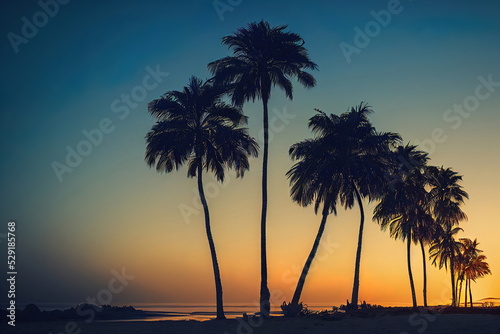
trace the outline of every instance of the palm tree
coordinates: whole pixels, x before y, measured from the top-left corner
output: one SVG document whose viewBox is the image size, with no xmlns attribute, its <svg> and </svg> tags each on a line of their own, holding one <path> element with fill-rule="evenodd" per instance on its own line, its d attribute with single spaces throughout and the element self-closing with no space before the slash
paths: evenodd
<svg viewBox="0 0 500 334">
<path fill-rule="evenodd" d="M 212 261 L 215 282 L 217 319 L 224 319 L 223 298 L 222 286 L 215 246 L 211 231 L 209 210 L 203 187 L 203 171 L 210 171 L 214 173 L 218 181 L 223 182 L 226 168 L 235 170 L 237 177 L 243 177 L 245 170 L 249 169 L 248 156 L 257 156 L 258 146 L 254 139 L 248 136 L 247 129 L 238 126 L 246 123 L 246 118 L 239 109 L 222 102 L 223 90 L 209 82 L 204 83 L 196 77 L 192 77 L 188 86 L 184 87 L 183 91 L 170 91 L 161 97 L 149 103 L 148 108 L 150 113 L 158 120 L 146 137 L 147 145 L 145 160 L 150 167 L 155 166 L 158 172 L 168 173 L 186 164 L 188 168 L 188 177 L 197 177 L 198 189 L 205 216 L 205 225 Z"/>
<path fill-rule="evenodd" d="M 252 22 L 245 28 L 240 28 L 236 33 L 222 38 L 222 43 L 228 46 L 233 52 L 233 56 L 229 56 L 210 63 L 208 67 L 214 76 L 215 80 L 231 87 L 232 101 L 236 106 L 241 106 L 247 101 L 263 100 L 263 121 L 264 143 L 262 174 L 261 246 L 261 274 L 260 297 L 260 311 L 263 316 L 268 317 L 270 309 L 270 295 L 267 283 L 267 258 L 266 235 L 267 201 L 267 173 L 269 145 L 269 138 L 268 103 L 271 96 L 271 86 L 277 86 L 283 89 L 287 98 L 293 99 L 293 88 L 290 79 L 295 76 L 299 83 L 306 87 L 315 87 L 316 81 L 312 75 L 304 70 L 308 69 L 317 70 L 317 65 L 310 60 L 302 38 L 298 34 L 284 31 L 287 27 L 286 25 L 271 27 L 267 21 Z"/>
<path fill-rule="evenodd" d="M 459 240 L 462 245 L 461 252 L 457 254 L 455 261 L 456 282 L 457 294 L 457 305 L 460 306 L 461 302 L 461 297 L 463 284 L 464 280 L 466 281 L 465 305 L 467 305 L 467 282 L 465 277 L 465 273 L 469 260 L 472 259 L 472 256 L 476 255 L 482 250 L 477 249 L 476 245 L 473 245 L 473 240 L 466 238 L 460 238 Z"/>
<path fill-rule="evenodd" d="M 465 269 L 467 262 L 466 255 L 467 251 L 466 249 L 467 245 L 466 241 L 470 241 L 470 239 L 461 238 L 458 240 L 462 243 L 461 251 L 456 255 L 454 263 L 454 268 L 456 275 L 455 284 L 457 300 L 457 306 L 460 307 L 461 301 L 461 297 L 463 285 L 463 281 L 465 280 Z M 467 290 L 467 284 L 466 286 L 466 292 Z"/>
<path fill-rule="evenodd" d="M 424 307 L 428 307 L 427 298 L 427 266 L 426 262 L 427 258 L 425 250 L 425 245 L 430 245 L 433 240 L 433 236 L 435 235 L 436 223 L 432 215 L 428 214 L 427 219 L 421 221 L 418 230 L 416 231 L 418 240 L 421 250 L 422 255 L 423 271 L 423 301 Z M 429 213 L 429 211 L 426 212 Z"/>
<path fill-rule="evenodd" d="M 460 241 L 462 244 L 462 251 L 457 262 L 457 267 L 459 271 L 458 275 L 460 278 L 460 284 L 458 301 L 458 305 L 460 305 L 460 297 L 462 289 L 462 284 L 464 280 L 466 284 L 465 289 L 465 300 L 464 304 L 467 308 L 467 295 L 469 292 L 471 308 L 473 306 L 472 299 L 471 284 L 471 280 L 474 281 L 479 278 L 491 273 L 488 265 L 485 261 L 487 256 L 482 255 L 482 250 L 478 249 L 479 244 L 476 239 L 473 241 L 467 238 L 461 238 Z"/>
<path fill-rule="evenodd" d="M 360 263 L 364 221 L 363 198 L 374 199 L 381 195 L 384 183 L 384 173 L 390 163 L 389 156 L 390 148 L 400 141 L 399 135 L 392 133 L 378 133 L 368 120 L 368 115 L 374 111 L 364 102 L 349 111 L 340 115 L 328 115 L 321 111 L 309 120 L 309 125 L 316 137 L 294 145 L 290 150 L 291 157 L 299 161 L 288 174 L 292 182 L 292 198 L 303 205 L 308 205 L 313 197 L 306 197 L 307 201 L 302 200 L 304 192 L 312 191 L 321 200 L 333 203 L 339 202 L 346 208 L 352 208 L 356 201 L 359 206 L 361 216 L 356 257 L 352 300 L 351 304 L 353 308 L 357 308 L 358 300 Z M 307 273 L 315 253 L 324 227 L 322 223 L 309 257 L 306 262 L 291 303 L 293 306 L 298 304 Z M 313 191 L 324 191 L 329 188 L 330 193 L 327 197 L 319 195 Z M 335 207 L 327 207 L 323 214 L 326 222 L 326 215 L 335 210 Z M 318 202 L 315 209 L 318 210 Z M 305 184 L 308 188 L 303 188 Z M 318 182 L 313 184 L 309 182 Z"/>
<path fill-rule="evenodd" d="M 417 243 L 424 238 L 422 232 L 428 226 L 434 224 L 429 210 L 428 195 L 426 190 L 427 180 L 423 172 L 428 158 L 427 153 L 417 150 L 416 146 L 408 144 L 407 145 L 398 147 L 394 154 L 395 159 L 408 161 L 412 161 L 412 167 L 407 169 L 398 168 L 399 178 L 384 194 L 381 200 L 374 210 L 374 217 L 380 224 L 383 231 L 389 229 L 391 237 L 405 241 L 407 245 L 407 264 L 413 307 L 417 307 L 417 302 L 411 264 L 411 242 Z"/>
<path fill-rule="evenodd" d="M 450 268 L 452 299 L 452 306 L 457 306 L 456 295 L 455 272 L 457 254 L 461 253 L 463 245 L 458 241 L 455 240 L 455 236 L 458 232 L 463 231 L 461 228 L 445 224 L 443 225 L 437 225 L 436 234 L 429 250 L 429 256 L 432 260 L 432 264 L 440 266 L 439 268 L 445 267 L 445 269 Z"/>
<path fill-rule="evenodd" d="M 338 186 L 334 171 L 335 162 L 324 154 L 324 144 L 321 140 L 315 139 L 309 139 L 302 142 L 295 144 L 291 147 L 289 152 L 292 158 L 298 161 L 287 173 L 291 186 L 291 196 L 294 201 L 303 206 L 307 206 L 314 202 L 314 209 L 316 213 L 322 205 L 322 219 L 312 248 L 305 263 L 297 284 L 292 300 L 289 304 L 283 303 L 282 308 L 284 312 L 285 316 L 295 316 L 299 314 L 302 308 L 299 304 L 300 298 L 305 282 L 306 278 L 318 249 L 326 224 L 328 216 L 332 212 L 336 214 L 336 205 L 338 194 Z"/>
<path fill-rule="evenodd" d="M 352 208 L 355 202 L 358 204 L 360 212 L 360 221 L 355 262 L 355 267 L 350 307 L 355 310 L 358 306 L 358 299 L 360 280 L 360 269 L 364 223 L 363 197 L 371 201 L 378 198 L 382 195 L 385 182 L 384 176 L 386 170 L 392 166 L 392 162 L 390 158 L 390 149 L 402 140 L 398 134 L 389 132 L 378 133 L 368 120 L 368 115 L 374 112 L 368 104 L 361 102 L 358 106 L 354 107 L 348 112 L 341 115 L 339 124 L 335 127 L 329 126 L 335 119 L 326 120 L 323 115 L 317 115 L 317 119 L 313 124 L 315 131 L 323 131 L 323 135 L 334 144 L 332 148 L 334 154 L 338 156 L 340 163 L 340 167 L 337 172 L 340 178 L 340 201 L 345 209 Z M 337 138 L 332 140 L 332 136 Z"/>
<path fill-rule="evenodd" d="M 468 281 L 470 300 L 470 304 L 473 308 L 471 281 L 475 282 L 477 278 L 483 277 L 491 273 L 491 269 L 490 271 L 489 264 L 485 261 L 487 256 L 481 255 L 477 255 L 470 260 L 467 267 L 466 272 L 466 277 Z"/>
<path fill-rule="evenodd" d="M 451 168 L 437 167 L 430 167 L 427 172 L 429 177 L 429 183 L 431 187 L 429 194 L 433 215 L 438 225 L 442 225 L 444 231 L 452 231 L 454 226 L 458 226 L 461 220 L 467 220 L 467 216 L 460 207 L 468 197 L 467 193 L 459 183 L 462 179 L 462 176 L 455 172 Z M 452 305 L 456 307 L 457 297 L 457 285 L 452 281 Z M 450 262 L 450 273 L 452 280 L 455 280 L 455 265 Z M 453 262 L 458 255 L 454 254 L 449 260 Z"/>
</svg>

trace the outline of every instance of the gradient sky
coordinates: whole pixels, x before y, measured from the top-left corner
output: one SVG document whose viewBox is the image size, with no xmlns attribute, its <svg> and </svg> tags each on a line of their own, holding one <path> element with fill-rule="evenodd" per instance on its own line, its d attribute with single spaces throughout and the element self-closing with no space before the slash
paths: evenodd
<svg viewBox="0 0 500 334">
<path fill-rule="evenodd" d="M 500 117 L 500 87 L 496 86 L 466 118 L 460 116 L 461 124 L 443 118 L 454 105 L 472 101 L 481 77 L 500 82 L 500 4 L 496 1 L 401 1 L 398 13 L 347 62 L 339 45 L 343 42 L 355 46 L 356 27 L 362 30 L 373 18 L 371 11 L 387 10 L 389 1 L 244 1 L 219 16 L 212 1 L 72 1 L 60 7 L 58 13 L 15 53 L 7 34 L 21 34 L 24 16 L 31 22 L 40 8 L 36 1 L 10 2 L 0 10 L 1 110 L 0 220 L 3 234 L 7 220 L 17 221 L 18 302 L 82 302 L 107 286 L 114 268 L 136 276 L 122 292 L 113 296 L 112 303 L 158 302 L 173 303 L 214 303 L 213 275 L 201 211 L 196 209 L 196 180 L 186 178 L 186 169 L 163 176 L 148 168 L 144 160 L 145 135 L 154 122 L 147 112 L 147 103 L 167 91 L 182 89 L 190 76 L 208 77 L 207 63 L 229 54 L 219 39 L 252 21 L 267 20 L 273 25 L 285 24 L 304 38 L 312 60 L 318 64 L 317 87 L 306 91 L 296 84 L 294 101 L 285 100 L 283 92 L 275 89 L 270 103 L 271 119 L 276 118 L 270 152 L 268 231 L 269 283 L 275 305 L 291 299 L 297 276 L 312 245 L 320 220 L 310 208 L 301 208 L 290 201 L 288 182 L 284 174 L 292 165 L 287 153 L 290 145 L 311 136 L 306 124 L 316 108 L 338 114 L 365 100 L 376 110 L 371 119 L 378 130 L 399 132 L 407 142 L 427 144 L 421 148 L 431 150 L 431 164 L 449 166 L 464 176 L 463 185 L 471 197 L 464 208 L 469 218 L 460 237 L 478 238 L 494 274 L 473 285 L 474 300 L 500 296 L 500 262 L 499 223 L 500 153 L 498 148 Z M 255 303 L 258 299 L 259 277 L 260 158 L 251 161 L 251 169 L 242 180 L 232 175 L 222 187 L 206 176 L 214 234 L 222 276 L 226 303 Z M 341 304 L 351 293 L 359 215 L 357 207 L 329 218 L 323 243 L 301 298 L 307 303 Z M 371 219 L 369 205 L 362 258 L 360 300 L 387 305 L 407 305 L 411 302 L 403 242 L 390 239 Z M 85 137 L 81 131 L 95 129 L 106 118 L 111 120 L 113 129 L 60 183 L 52 167 L 54 161 L 65 163 L 67 145 L 74 149 Z M 449 303 L 449 274 L 432 266 L 429 270 L 429 302 L 435 304 Z M 126 108 L 120 96 L 140 91 L 148 67 L 169 73 L 156 88 L 147 91 L 143 100 Z M 262 122 L 261 103 L 244 105 L 252 136 L 259 137 Z M 418 302 L 422 303 L 421 255 L 417 246 L 412 248 Z M 440 128 L 446 138 L 431 148 L 429 141 L 435 128 Z M 179 209 L 193 208 L 193 214 L 186 220 Z M 123 106 L 130 112 L 126 117 L 112 111 Z M 6 239 L 0 238 L 3 255 Z"/>
</svg>

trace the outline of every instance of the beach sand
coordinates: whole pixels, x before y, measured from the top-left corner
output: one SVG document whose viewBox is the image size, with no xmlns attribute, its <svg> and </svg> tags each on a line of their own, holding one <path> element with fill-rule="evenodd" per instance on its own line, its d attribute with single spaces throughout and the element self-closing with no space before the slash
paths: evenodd
<svg viewBox="0 0 500 334">
<path fill-rule="evenodd" d="M 124 321 L 102 322 L 96 321 L 89 323 L 82 321 L 71 322 L 67 321 L 55 321 L 24 323 L 18 323 L 14 328 L 3 323 L 1 327 L 4 333 L 78 334 L 110 334 L 114 333 L 125 334 L 140 333 L 157 334 L 169 333 L 248 334 L 261 334 L 316 333 L 359 334 L 373 333 L 388 334 L 392 333 L 401 334 L 423 333 L 430 334 L 469 334 L 473 333 L 482 334 L 500 334 L 500 316 L 484 314 L 452 314 L 416 315 L 388 315 L 371 318 L 346 318 L 341 320 L 299 319 L 288 319 L 281 317 L 272 318 L 260 323 L 256 320 L 245 322 L 241 319 L 200 321 Z"/>
</svg>

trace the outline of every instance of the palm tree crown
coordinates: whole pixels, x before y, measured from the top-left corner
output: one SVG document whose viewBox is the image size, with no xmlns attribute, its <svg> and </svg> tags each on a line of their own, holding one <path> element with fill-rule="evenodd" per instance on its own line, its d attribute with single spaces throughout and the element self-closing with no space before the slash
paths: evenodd
<svg viewBox="0 0 500 334">
<path fill-rule="evenodd" d="M 233 50 L 233 56 L 229 56 L 213 62 L 208 65 L 209 70 L 215 75 L 215 79 L 232 85 L 232 101 L 240 107 L 246 101 L 258 99 L 265 101 L 269 100 L 272 86 L 277 86 L 283 89 L 288 98 L 293 99 L 293 89 L 290 78 L 295 77 L 304 87 L 313 87 L 316 83 L 314 77 L 303 69 L 317 69 L 317 65 L 309 59 L 307 50 L 303 47 L 304 41 L 298 34 L 284 31 L 287 27 L 286 25 L 271 27 L 267 21 L 252 22 L 245 28 L 240 28 L 236 33 L 222 38 L 222 43 L 226 45 Z"/>
<path fill-rule="evenodd" d="M 237 126 L 246 123 L 246 117 L 242 114 L 241 110 L 223 102 L 222 97 L 225 91 L 209 82 L 204 83 L 199 78 L 192 77 L 188 86 L 182 91 L 170 91 L 161 98 L 149 103 L 149 111 L 158 121 L 147 135 L 147 142 L 146 161 L 149 166 L 155 166 L 159 172 L 170 172 L 188 163 L 188 177 L 196 177 L 198 165 L 207 171 L 212 171 L 219 181 L 224 181 L 225 168 L 234 169 L 240 178 L 249 167 L 248 156 L 257 156 L 258 146 L 253 138 L 249 137 L 246 129 Z"/>
</svg>

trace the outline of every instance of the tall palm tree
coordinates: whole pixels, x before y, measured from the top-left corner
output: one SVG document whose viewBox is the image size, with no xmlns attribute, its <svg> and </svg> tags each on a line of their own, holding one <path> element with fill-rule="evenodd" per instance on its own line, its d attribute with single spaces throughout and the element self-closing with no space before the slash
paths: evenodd
<svg viewBox="0 0 500 334">
<path fill-rule="evenodd" d="M 215 282 L 217 319 L 224 319 L 223 294 L 221 279 L 214 241 L 212 236 L 209 210 L 203 187 L 203 171 L 210 171 L 214 173 L 217 180 L 223 182 L 226 169 L 235 169 L 237 177 L 243 177 L 245 170 L 249 169 L 248 156 L 257 156 L 258 145 L 255 140 L 248 135 L 246 129 L 238 126 L 246 123 L 246 117 L 242 114 L 241 110 L 223 102 L 224 90 L 209 83 L 192 76 L 188 85 L 181 91 L 170 91 L 161 97 L 149 103 L 148 108 L 150 113 L 158 120 L 146 137 L 147 145 L 145 160 L 150 167 L 156 166 L 157 171 L 168 173 L 186 164 L 188 168 L 188 177 L 197 177 L 199 195 L 204 211 L 206 233 L 211 255 Z"/>
<path fill-rule="evenodd" d="M 433 240 L 433 236 L 435 235 L 436 223 L 432 215 L 428 214 L 428 218 L 425 220 L 420 222 L 417 233 L 418 242 L 420 246 L 422 255 L 423 273 L 423 301 L 424 307 L 428 307 L 427 298 L 427 258 L 425 248 L 426 245 L 430 245 Z M 426 212 L 429 213 L 429 211 Z"/>
<path fill-rule="evenodd" d="M 391 161 L 389 158 L 390 148 L 400 141 L 399 135 L 392 133 L 378 133 L 368 120 L 368 115 L 374 111 L 365 103 L 361 103 L 349 111 L 340 115 L 328 115 L 317 109 L 318 113 L 309 120 L 309 126 L 315 135 L 314 139 L 306 140 L 291 147 L 290 153 L 294 159 L 300 160 L 287 175 L 292 176 L 292 197 L 301 204 L 306 205 L 310 203 L 301 201 L 303 191 L 325 191 L 322 189 L 331 189 L 328 197 L 318 197 L 324 200 L 328 198 L 339 198 L 328 202 L 334 203 L 338 201 L 346 208 L 352 208 L 356 202 L 359 206 L 361 216 L 356 257 L 352 299 L 351 306 L 356 309 L 358 303 L 359 277 L 364 219 L 363 198 L 374 199 L 381 195 L 385 181 L 384 173 Z M 322 224 L 297 286 L 291 304 L 296 305 L 299 301 L 304 282 L 322 233 Z M 308 185 L 311 178 L 319 184 Z M 304 189 L 297 185 L 306 185 L 312 189 Z M 335 209 L 328 207 L 325 215 Z"/>
<path fill-rule="evenodd" d="M 360 218 L 353 284 L 350 307 L 352 309 L 357 309 L 360 283 L 360 268 L 365 214 L 364 216 L 363 199 L 367 197 L 369 201 L 380 198 L 383 192 L 385 184 L 385 171 L 393 166 L 390 157 L 390 149 L 396 146 L 401 141 L 401 137 L 397 134 L 389 132 L 381 133 L 377 132 L 368 119 L 368 115 L 374 112 L 367 103 L 361 102 L 358 106 L 351 108 L 350 112 L 340 115 L 340 122 L 334 127 L 330 126 L 334 120 L 330 116 L 330 120 L 326 120 L 324 115 L 318 114 L 312 125 L 315 132 L 322 131 L 325 138 L 333 144 L 332 151 L 340 160 L 340 167 L 336 172 L 340 178 L 340 203 L 347 209 L 352 208 L 356 202 L 360 211 Z"/>
<path fill-rule="evenodd" d="M 290 79 L 294 77 L 305 87 L 313 87 L 316 83 L 315 77 L 303 70 L 309 69 L 313 70 L 317 69 L 317 65 L 309 59 L 307 50 L 303 47 L 304 41 L 298 34 L 284 31 L 287 27 L 286 25 L 271 27 L 268 22 L 263 21 L 250 23 L 246 28 L 240 28 L 236 33 L 222 38 L 222 43 L 228 46 L 233 52 L 233 56 L 228 56 L 208 64 L 208 68 L 212 72 L 216 81 L 229 85 L 232 89 L 232 102 L 237 106 L 241 106 L 247 101 L 262 100 L 263 108 L 263 121 L 264 143 L 262 173 L 262 200 L 261 223 L 261 274 L 260 297 L 260 311 L 263 316 L 269 316 L 270 308 L 269 300 L 270 296 L 267 281 L 267 258 L 266 235 L 267 201 L 267 174 L 269 143 L 269 129 L 268 103 L 271 96 L 271 86 L 277 86 L 283 89 L 287 98 L 293 99 L 293 87 Z"/>
<path fill-rule="evenodd" d="M 298 161 L 287 173 L 291 186 L 291 198 L 303 207 L 313 203 L 316 214 L 322 205 L 322 217 L 320 225 L 311 250 L 305 263 L 297 284 L 292 300 L 289 304 L 283 304 L 282 308 L 286 316 L 296 316 L 301 310 L 299 304 L 300 298 L 305 282 L 306 278 L 318 249 L 326 224 L 328 216 L 332 212 L 336 214 L 336 206 L 339 188 L 333 168 L 335 168 L 335 162 L 324 154 L 324 146 L 322 141 L 317 139 L 309 139 L 302 142 L 295 144 L 290 148 L 289 152 L 292 158 Z"/>
<path fill-rule="evenodd" d="M 432 260 L 432 264 L 437 265 L 440 269 L 445 266 L 445 269 L 450 268 L 452 299 L 452 307 L 457 305 L 456 295 L 455 272 L 457 254 L 461 253 L 463 246 L 460 242 L 455 239 L 455 236 L 458 232 L 463 231 L 460 227 L 455 227 L 445 224 L 443 225 L 437 225 L 436 234 L 429 250 L 429 256 Z"/>
<path fill-rule="evenodd" d="M 382 230 L 389 229 L 391 237 L 403 240 L 407 246 L 407 264 L 413 307 L 417 307 L 417 302 L 415 289 L 411 265 L 411 242 L 416 243 L 423 239 L 422 231 L 433 222 L 432 217 L 428 208 L 428 196 L 425 188 L 427 184 L 427 179 L 424 174 L 425 165 L 428 159 L 427 153 L 417 150 L 416 146 L 408 144 L 405 146 L 399 146 L 393 156 L 399 160 L 412 161 L 413 163 L 411 168 L 404 169 L 398 168 L 400 178 L 385 192 L 381 200 L 374 210 L 374 218 L 380 223 Z"/>
<path fill-rule="evenodd" d="M 438 225 L 442 225 L 444 231 L 452 231 L 454 226 L 458 226 L 462 220 L 467 220 L 467 215 L 462 211 L 461 206 L 468 197 L 467 193 L 459 183 L 462 181 L 462 176 L 455 172 L 450 168 L 446 168 L 442 167 L 431 167 L 428 169 L 429 183 L 431 188 L 429 192 L 433 215 Z M 456 307 L 457 299 L 457 285 L 452 281 L 452 305 Z M 455 264 L 452 264 L 458 255 L 454 254 L 449 259 L 452 263 L 450 263 L 450 274 L 455 281 Z"/>
</svg>

